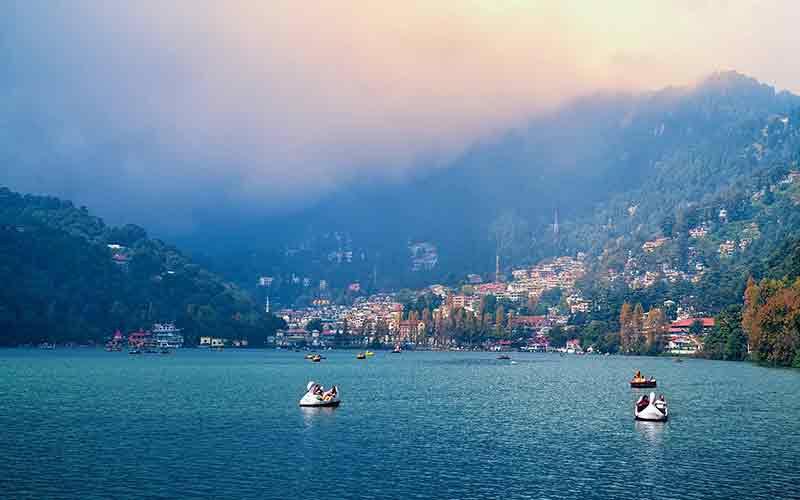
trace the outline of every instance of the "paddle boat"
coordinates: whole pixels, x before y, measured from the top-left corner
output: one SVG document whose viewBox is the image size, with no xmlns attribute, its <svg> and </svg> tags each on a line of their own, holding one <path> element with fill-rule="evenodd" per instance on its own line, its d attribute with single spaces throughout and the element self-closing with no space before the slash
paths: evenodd
<svg viewBox="0 0 800 500">
<path fill-rule="evenodd" d="M 304 407 L 337 407 L 340 403 L 340 394 L 338 389 L 335 385 L 326 391 L 322 385 L 314 381 L 310 381 L 307 385 L 307 391 L 299 402 L 299 406 Z"/>
<path fill-rule="evenodd" d="M 316 354 L 309 358 L 312 362 L 322 362 L 320 361 L 324 358 L 318 354 Z"/>
<path fill-rule="evenodd" d="M 366 358 L 366 354 L 362 352 L 359 352 L 356 357 L 356 359 L 361 360 L 367 359 Z"/>
<path fill-rule="evenodd" d="M 630 382 L 630 387 L 635 388 L 653 388 L 657 386 L 657 380 L 653 377 L 647 378 L 641 375 L 640 371 L 637 371 L 633 378 Z"/>
<path fill-rule="evenodd" d="M 371 357 L 375 355 L 376 354 L 372 351 L 366 351 L 365 354 L 367 357 Z"/>
<path fill-rule="evenodd" d="M 402 353 L 402 349 L 400 345 L 398 343 L 391 352 L 394 353 Z"/>
<path fill-rule="evenodd" d="M 648 396 L 646 395 L 641 396 L 634 406 L 634 416 L 636 420 L 651 421 L 666 421 L 668 418 L 668 411 L 667 404 L 662 394 L 657 400 L 655 394 L 656 393 L 652 392 Z"/>
<path fill-rule="evenodd" d="M 501 360 L 511 360 L 511 359 L 510 355 L 504 354 L 502 354 L 496 357 L 498 358 L 496 359 Z"/>
</svg>

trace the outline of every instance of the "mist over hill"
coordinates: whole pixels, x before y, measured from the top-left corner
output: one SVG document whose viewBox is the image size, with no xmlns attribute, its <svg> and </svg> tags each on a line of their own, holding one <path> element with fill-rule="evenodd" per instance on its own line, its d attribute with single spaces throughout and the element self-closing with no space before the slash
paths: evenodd
<svg viewBox="0 0 800 500">
<path fill-rule="evenodd" d="M 308 277 L 314 283 L 321 279 L 340 287 L 355 280 L 375 289 L 425 285 L 437 281 L 457 282 L 469 272 L 491 275 L 498 254 L 504 271 L 551 256 L 585 251 L 600 256 L 615 238 L 658 234 L 665 219 L 694 204 L 706 203 L 764 169 L 779 166 L 787 171 L 796 160 L 795 120 L 789 117 L 800 104 L 800 98 L 735 72 L 715 73 L 693 87 L 672 87 L 646 94 L 598 94 L 578 99 L 549 114 L 536 117 L 525 126 L 477 143 L 456 160 L 443 168 L 425 171 L 406 181 L 394 183 L 363 181 L 294 213 L 259 220 L 243 215 L 240 221 L 223 221 L 182 241 L 201 254 L 209 265 L 245 284 L 254 284 L 259 275 Z M 436 250 L 434 256 L 413 255 L 421 242 Z M 557 211 L 559 234 L 552 230 Z"/>
<path fill-rule="evenodd" d="M 696 310 L 715 312 L 740 301 L 748 276 L 776 278 L 775 269 L 792 276 L 800 233 L 800 169 L 800 98 L 734 72 L 713 74 L 695 87 L 669 88 L 647 94 L 599 94 L 575 100 L 555 112 L 534 118 L 527 125 L 479 142 L 450 164 L 436 169 L 420 169 L 416 176 L 392 183 L 368 178 L 308 206 L 298 191 L 298 203 L 269 218 L 243 209 L 235 216 L 208 204 L 206 222 L 191 235 L 169 239 L 192 257 L 132 226 L 116 228 L 65 201 L 3 191 L 4 251 L 11 260 L 2 270 L 10 277 L 25 275 L 8 294 L 2 317 L 25 339 L 45 326 L 66 338 L 97 339 L 118 325 L 134 328 L 159 318 L 181 320 L 197 332 L 231 329 L 243 337 L 273 327 L 271 316 L 259 312 L 267 298 L 275 305 L 308 305 L 317 297 L 346 302 L 360 294 L 425 286 L 438 282 L 457 285 L 471 273 L 493 281 L 497 256 L 501 275 L 550 257 L 585 255 L 588 274 L 576 290 L 593 303 L 594 314 L 611 326 L 622 301 L 635 300 L 650 308 L 667 299 Z M 108 244 L 123 244 L 132 272 L 122 272 Z M 42 260 L 52 246 L 64 248 L 57 258 Z M 23 259 L 26 252 L 40 257 L 31 262 Z M 65 314 L 74 318 L 57 327 Z"/>
</svg>

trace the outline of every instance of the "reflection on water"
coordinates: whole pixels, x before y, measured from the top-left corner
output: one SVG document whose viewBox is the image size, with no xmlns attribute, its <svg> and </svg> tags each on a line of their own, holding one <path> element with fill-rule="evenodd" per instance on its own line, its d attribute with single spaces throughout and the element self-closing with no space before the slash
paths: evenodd
<svg viewBox="0 0 800 500">
<path fill-rule="evenodd" d="M 660 445 L 663 441 L 663 435 L 667 422 L 656 422 L 635 420 L 635 429 L 652 445 Z"/>
<path fill-rule="evenodd" d="M 321 418 L 332 418 L 337 408 L 335 407 L 299 407 L 303 416 L 303 420 L 306 427 L 312 427 Z"/>
</svg>

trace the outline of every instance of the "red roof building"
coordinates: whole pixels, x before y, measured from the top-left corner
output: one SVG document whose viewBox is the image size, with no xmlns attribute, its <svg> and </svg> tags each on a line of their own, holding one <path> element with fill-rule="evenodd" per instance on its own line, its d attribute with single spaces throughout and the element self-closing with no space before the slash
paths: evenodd
<svg viewBox="0 0 800 500">
<path fill-rule="evenodd" d="M 670 326 L 669 333 L 676 334 L 689 333 L 693 324 L 696 322 L 700 322 L 704 332 L 715 327 L 715 322 L 714 318 L 689 318 L 672 322 Z"/>
</svg>

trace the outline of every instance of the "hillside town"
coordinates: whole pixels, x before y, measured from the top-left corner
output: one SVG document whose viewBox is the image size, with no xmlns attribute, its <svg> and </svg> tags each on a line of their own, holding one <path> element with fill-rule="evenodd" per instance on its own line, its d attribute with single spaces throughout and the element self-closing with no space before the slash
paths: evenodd
<svg viewBox="0 0 800 500">
<path fill-rule="evenodd" d="M 498 271 L 495 281 L 484 283 L 478 275 L 469 275 L 465 283 L 457 288 L 435 283 L 423 289 L 403 293 L 383 293 L 356 297 L 351 305 L 336 305 L 324 300 L 317 301 L 310 307 L 281 309 L 274 311 L 287 325 L 265 340 L 268 346 L 291 348 L 383 347 L 397 345 L 420 350 L 478 349 L 500 351 L 515 349 L 540 352 L 553 351 L 582 354 L 598 351 L 594 345 L 581 345 L 570 322 L 576 315 L 589 313 L 594 306 L 592 301 L 582 296 L 575 284 L 587 273 L 585 253 L 574 256 L 561 256 L 532 266 L 512 270 L 510 280 L 506 282 Z M 676 318 L 669 324 L 663 322 L 658 333 L 664 352 L 677 355 L 693 355 L 702 349 L 702 337 L 714 324 L 713 318 L 691 316 L 691 311 L 677 307 Z M 641 324 L 645 322 L 646 314 L 641 313 Z"/>
</svg>

